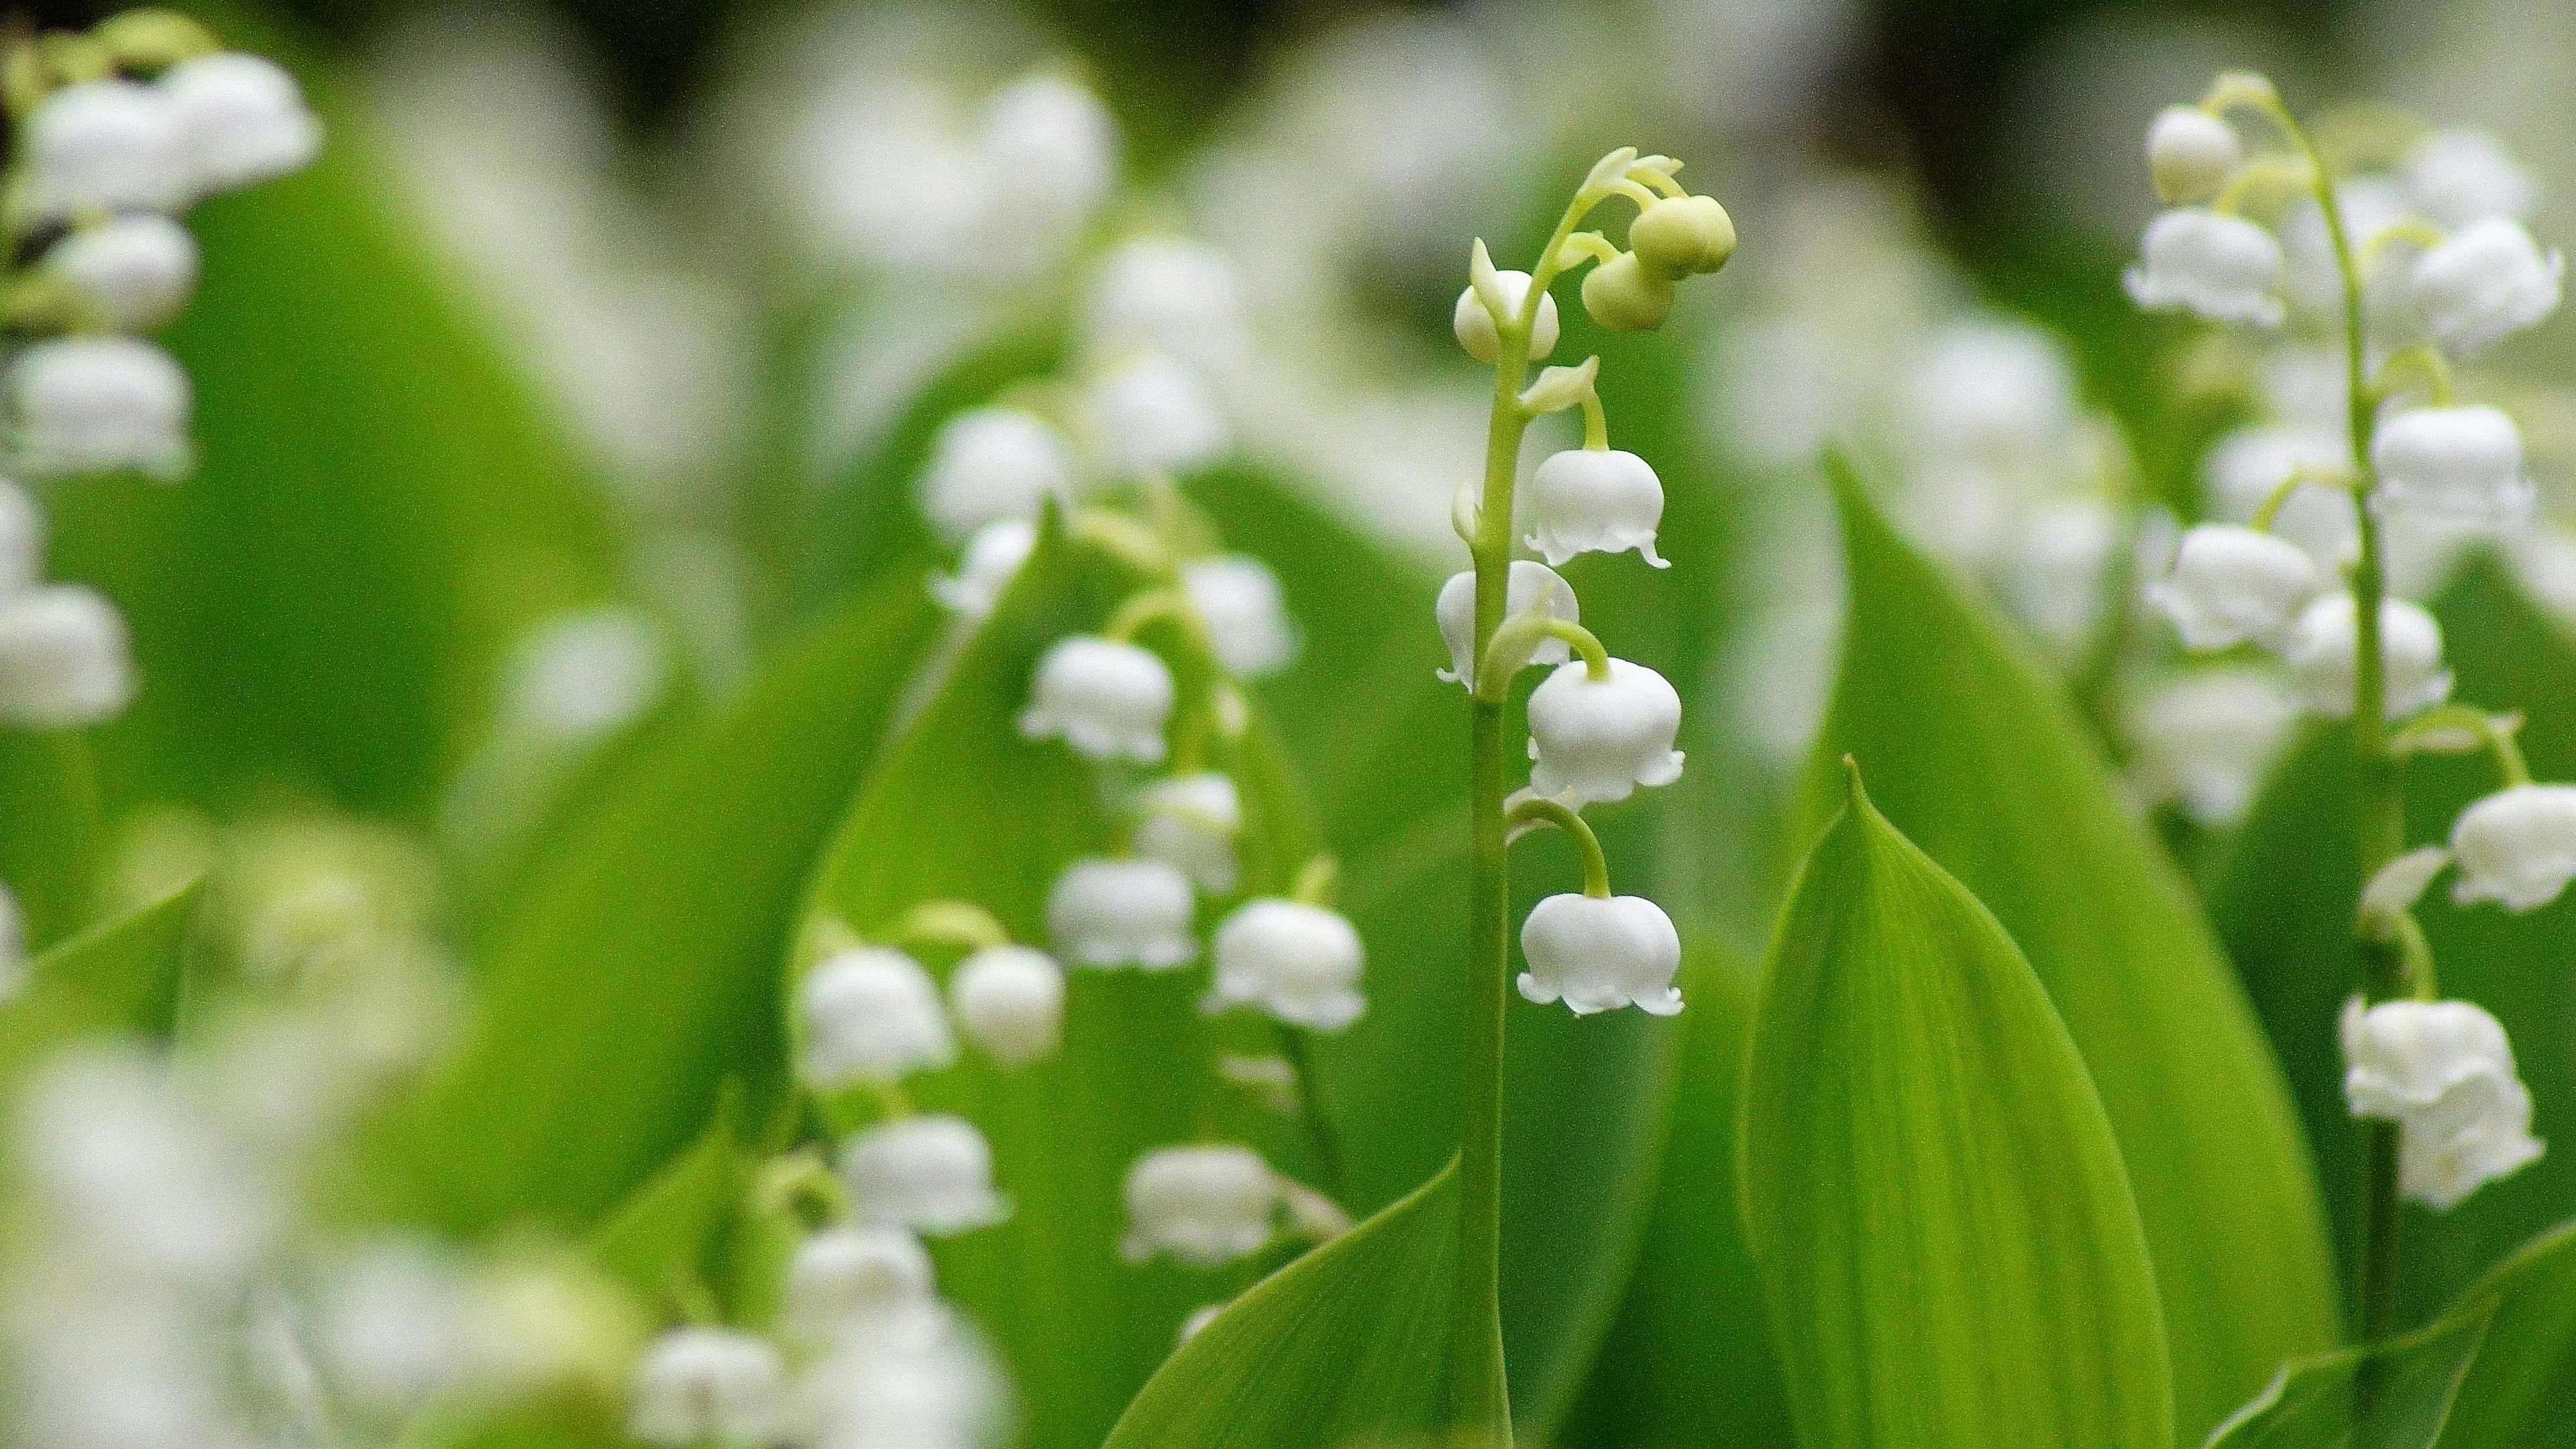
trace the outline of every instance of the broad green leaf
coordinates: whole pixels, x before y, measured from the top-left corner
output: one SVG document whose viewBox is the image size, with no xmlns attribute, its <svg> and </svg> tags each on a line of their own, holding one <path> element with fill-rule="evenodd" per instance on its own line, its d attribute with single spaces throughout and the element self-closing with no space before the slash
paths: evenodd
<svg viewBox="0 0 2576 1449">
<path fill-rule="evenodd" d="M 2547 1232 L 2481 1279 L 2433 1322 L 2413 1334 L 2373 1348 L 2346 1350 L 2288 1366 L 2270 1388 L 2211 1439 L 2211 1449 L 2525 1449 L 2560 1449 L 2576 1440 L 2576 1321 L 2576 1223 Z"/>
<path fill-rule="evenodd" d="M 499 651 L 534 618 L 611 593 L 619 550 L 601 499 L 460 305 L 441 290 L 414 224 L 390 200 L 362 118 L 324 68 L 227 18 L 217 24 L 234 41 L 285 58 L 305 82 L 328 126 L 324 155 L 309 171 L 209 201 L 189 217 L 203 249 L 203 285 L 166 340 L 194 382 L 200 467 L 177 487 L 110 479 L 54 489 L 58 573 L 98 584 L 130 613 L 144 688 L 133 715 L 104 735 L 112 757 L 150 794 L 221 803 L 251 784 L 280 782 L 368 810 L 420 812 L 454 757 L 459 731 L 480 721 Z"/>
<path fill-rule="evenodd" d="M 1070 975 L 1062 1050 L 1054 1059 L 1006 1073 L 968 1049 L 953 1067 L 908 1080 L 907 1089 L 924 1110 L 955 1111 L 979 1124 L 992 1144 L 998 1186 L 1016 1205 L 1009 1221 L 937 1244 L 942 1290 L 993 1332 L 1027 1405 L 1029 1444 L 1092 1449 L 1168 1351 L 1190 1311 L 1242 1288 L 1252 1270 L 1217 1275 L 1122 1261 L 1123 1175 L 1143 1151 L 1215 1135 L 1265 1142 L 1249 1099 L 1220 1095 L 1211 1069 L 1223 1024 L 1200 1012 L 1204 969 L 1166 972 L 1076 970 Z M 917 903 L 946 898 L 981 905 L 1017 940 L 1045 943 L 1044 901 L 1059 871 L 1076 858 L 1109 850 L 1121 829 L 1116 779 L 1055 741 L 1029 742 L 1016 727 L 1039 656 L 1061 637 L 1097 628 L 1150 576 L 1051 516 L 1030 559 L 863 788 L 815 877 L 808 913 L 879 937 Z M 1246 789 L 1249 886 L 1277 891 L 1299 850 L 1292 808 L 1256 787 L 1276 766 L 1218 758 Z M 1257 727 L 1238 746 L 1249 757 L 1269 748 Z"/>
<path fill-rule="evenodd" d="M 0 884 L 15 897 L 23 917 L 27 946 L 38 949 L 65 938 L 88 922 L 98 902 L 95 880 L 103 828 L 92 754 L 86 737 L 70 733 L 29 733 L 0 728 Z"/>
<path fill-rule="evenodd" d="M 1809 859 L 1785 909 L 1756 1007 L 1741 1120 L 1743 1208 L 1803 1449 L 1989 1445 L 2162 1449 L 2173 1441 L 2171 1390 L 2154 1276 L 2109 1121 L 2071 1038 L 2020 951 L 1980 902 L 1875 811 L 1850 765 L 1847 803 Z"/>
<path fill-rule="evenodd" d="M 2209 907 L 2288 1070 L 2327 1184 L 2338 1235 L 2348 1254 L 2355 1239 L 2361 1139 L 2345 1105 L 2336 1016 L 2359 980 L 2350 924 L 2360 884 L 2351 808 L 2350 734 L 2321 726 L 2275 774 L 2217 872 Z M 2456 908 L 2438 882 L 2419 910 L 2445 995 L 2482 1004 L 2506 1026 L 2535 1105 L 2535 1132 L 2553 1140 L 2576 1130 L 2576 897 L 2523 916 L 2491 906 Z M 2576 780 L 2576 638 L 2534 611 L 2494 562 L 2480 558 L 2435 603 L 2460 701 L 2526 716 L 2521 739 L 2532 770 L 2542 780 Z M 2421 1323 L 2517 1246 L 2565 1216 L 2576 1197 L 2576 1157 L 2554 1141 L 2547 1156 L 2443 1214 L 2406 1208 L 2400 1323 Z M 2498 786 L 2492 763 L 2479 757 L 2420 759 L 2407 768 L 2409 843 L 2444 841 L 2460 808 Z"/>
<path fill-rule="evenodd" d="M 772 665 L 734 709 L 673 739 L 616 800 L 590 817 L 546 860 L 492 937 L 475 1031 L 458 1059 L 376 1147 L 394 1201 L 460 1232 L 529 1212 L 575 1227 L 604 1211 L 689 1138 L 727 1075 L 743 1077 L 757 1093 L 777 1081 L 777 963 L 809 867 L 869 761 L 935 621 L 917 578 L 898 577 Z"/>
<path fill-rule="evenodd" d="M 710 1254 L 718 1238 L 735 1216 L 747 1166 L 741 1132 L 742 1095 L 728 1090 L 702 1137 L 648 1180 L 603 1223 L 590 1242 L 590 1259 L 649 1301 L 685 1302 L 692 1293 L 713 1288 L 706 1280 Z"/>
<path fill-rule="evenodd" d="M 1790 1414 L 1773 1352 L 1760 1281 L 1740 1222 L 1736 1125 L 1755 988 L 1754 969 L 1725 950 L 1695 943 L 1681 978 L 1686 1000 L 1673 1095 L 1653 1204 L 1624 1300 L 1560 1442 L 1569 1449 L 1788 1449 L 1794 1442 Z"/>
<path fill-rule="evenodd" d="M 1446 1408 L 1449 1314 L 1457 1285 L 1457 1196 L 1454 1166 L 1355 1229 L 1265 1280 L 1226 1308 L 1157 1372 L 1109 1434 L 1107 1449 L 1329 1449 L 1431 1442 Z M 1499 1407 L 1503 1386 L 1495 1384 L 1491 1404 Z"/>
<path fill-rule="evenodd" d="M 2155 1263 L 2173 1364 L 2177 1428 L 2195 1440 L 2255 1394 L 2284 1360 L 2334 1347 L 2336 1293 L 2317 1188 L 2282 1074 L 2184 881 L 2115 796 L 2105 767 L 2064 699 L 2019 649 L 1888 527 L 1845 468 L 1839 486 L 1851 593 L 1842 667 L 1809 800 L 1821 808 L 1830 798 L 1828 763 L 1846 753 L 1857 758 L 1885 815 L 1991 909 L 2020 947 L 2076 1042 L 2114 1128 Z"/>
</svg>

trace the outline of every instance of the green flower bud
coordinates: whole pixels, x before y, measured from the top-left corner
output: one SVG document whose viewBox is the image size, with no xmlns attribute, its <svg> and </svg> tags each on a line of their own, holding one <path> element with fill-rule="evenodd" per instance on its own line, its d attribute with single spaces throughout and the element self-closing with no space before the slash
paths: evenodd
<svg viewBox="0 0 2576 1449">
<path fill-rule="evenodd" d="M 1663 199 L 1646 208 L 1631 225 L 1628 242 L 1643 268 L 1669 279 L 1689 274 L 1714 272 L 1726 264 L 1736 246 L 1736 234 L 1730 217 L 1714 198 L 1702 195 Z"/>
<path fill-rule="evenodd" d="M 1587 312 L 1596 322 L 1616 332 L 1648 331 L 1660 326 L 1669 315 L 1676 296 L 1674 282 L 1641 266 L 1637 253 L 1628 252 L 1594 269 L 1583 281 L 1582 296 Z"/>
</svg>

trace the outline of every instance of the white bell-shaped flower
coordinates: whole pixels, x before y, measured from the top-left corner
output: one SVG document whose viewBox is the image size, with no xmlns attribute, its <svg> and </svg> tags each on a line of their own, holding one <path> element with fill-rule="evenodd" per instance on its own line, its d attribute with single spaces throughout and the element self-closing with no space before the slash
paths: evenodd
<svg viewBox="0 0 2576 1449">
<path fill-rule="evenodd" d="M 817 1231 L 801 1241 L 786 1270 L 780 1315 L 781 1328 L 793 1341 L 810 1345 L 829 1344 L 852 1332 L 898 1319 L 931 1303 L 935 1290 L 934 1268 L 928 1253 L 911 1232 L 888 1226 L 835 1226 Z"/>
<path fill-rule="evenodd" d="M 934 597 L 947 607 L 967 617 L 979 619 L 989 614 L 1036 546 L 1036 526 L 1025 518 L 1009 518 L 991 522 L 978 529 L 966 545 L 956 574 L 932 579 L 930 584 Z"/>
<path fill-rule="evenodd" d="M 1165 354 L 1145 352 L 1093 380 L 1085 396 L 1089 421 L 1102 470 L 1114 480 L 1134 480 L 1157 474 L 1187 475 L 1218 461 L 1233 444 L 1232 429 L 1216 395 L 1195 369 Z"/>
<path fill-rule="evenodd" d="M 0 596 L 30 588 L 44 577 L 47 525 L 42 509 L 25 489 L 0 477 Z"/>
<path fill-rule="evenodd" d="M 2400 1178 L 2406 1196 L 2438 1211 L 2453 1207 L 2484 1183 L 2509 1175 L 2542 1155 L 2543 1144 L 2529 1135 L 2533 1102 L 2518 1077 L 2506 1033 L 2491 1015 L 2469 1002 L 2390 1001 L 2366 1008 L 2356 997 L 2345 1008 L 2341 1026 L 2348 1106 L 2357 1117 L 2397 1121 L 2401 1127 Z"/>
<path fill-rule="evenodd" d="M 2173 105 L 2160 112 L 2149 127 L 2147 150 L 2150 174 L 2158 197 L 2170 206 L 2191 206 L 2215 198 L 2244 157 L 2242 144 L 2235 130 L 2225 121 L 2193 106 Z"/>
<path fill-rule="evenodd" d="M 1174 969 L 1196 959 L 1199 949 L 1193 933 L 1194 901 L 1190 882 L 1177 868 L 1157 860 L 1090 858 L 1069 865 L 1051 889 L 1046 910 L 1048 927 L 1062 958 L 1076 967 L 1109 968 L 1135 966 L 1148 971 Z"/>
<path fill-rule="evenodd" d="M 2518 913 L 2533 910 L 2554 901 L 2576 875 L 2576 785 L 2528 783 L 2512 786 L 2471 804 L 2456 820 L 2451 835 L 2452 852 L 2459 869 L 2453 896 L 2461 905 L 2490 900 Z"/>
<path fill-rule="evenodd" d="M 2357 607 L 2349 592 L 2318 598 L 2300 617 L 2282 647 L 2282 657 L 2314 709 L 2332 718 L 2347 718 L 2354 712 L 2358 652 Z M 2409 601 L 2383 600 L 2381 626 L 2386 712 L 2390 719 L 2404 718 L 2449 698 L 2453 676 L 2444 668 L 2440 626 L 2427 611 Z"/>
<path fill-rule="evenodd" d="M 160 326 L 178 316 L 194 290 L 199 275 L 199 250 L 192 233 L 169 217 L 148 213 L 124 215 L 64 236 L 45 252 L 42 266 L 74 294 L 90 320 L 112 331 L 142 331 Z"/>
<path fill-rule="evenodd" d="M 807 1368 L 799 1380 L 800 1421 L 811 1449 L 992 1449 L 1005 1442 L 1011 1406 L 1010 1386 L 991 1348 L 962 1316 L 940 1303 L 916 1315 L 911 1331 L 898 1336 L 856 1334 Z"/>
<path fill-rule="evenodd" d="M 2290 739 L 2301 712 L 2300 700 L 2271 673 L 2250 669 L 2218 669 L 2183 675 L 2145 696 L 2130 721 L 2130 733 L 2136 745 L 2141 782 L 2158 798 L 2172 798 L 2188 818 L 2205 827 L 2224 828 L 2242 819 L 2264 777 Z"/>
<path fill-rule="evenodd" d="M 1559 666 L 1531 693 L 1527 706 L 1532 787 L 1538 794 L 1574 803 L 1625 800 L 1637 786 L 1667 785 L 1680 776 L 1685 756 L 1673 747 L 1681 719 L 1681 704 L 1674 688 L 1657 671 L 1629 661 L 1612 659 L 1608 679 L 1593 681 L 1587 664 L 1579 660 Z"/>
<path fill-rule="evenodd" d="M 688 1326 L 668 1331 L 646 1348 L 635 1375 L 629 1433 L 645 1443 L 675 1449 L 721 1446 L 725 1449 L 762 1449 L 785 1438 L 790 1425 L 786 1367 L 777 1349 L 766 1340 L 744 1332 L 707 1326 Z"/>
<path fill-rule="evenodd" d="M 1184 592 L 1206 625 L 1220 665 L 1239 678 L 1258 679 L 1278 673 L 1294 661 L 1301 646 L 1300 630 L 1288 613 L 1278 577 L 1264 562 L 1248 555 L 1232 554 L 1190 561 L 1180 569 Z"/>
<path fill-rule="evenodd" d="M 2277 645 L 2326 581 L 2309 554 L 2294 544 L 2253 529 L 2236 525 L 2206 524 L 2190 529 L 2179 543 L 2171 576 L 2150 586 L 2148 598 L 2172 620 L 2185 646 L 2202 650 L 2224 649 L 2248 640 Z"/>
<path fill-rule="evenodd" d="M 2148 310 L 2188 310 L 2212 320 L 2249 322 L 2267 327 L 2279 323 L 2285 311 L 2279 295 L 2284 258 L 2279 241 L 2263 228 L 2241 218 L 2198 209 L 2164 211 L 2149 225 L 2142 242 L 2142 263 L 2129 269 L 2124 282 L 2135 303 Z"/>
<path fill-rule="evenodd" d="M 1157 655 L 1137 645 L 1095 636 L 1073 636 L 1054 644 L 1039 663 L 1030 704 L 1017 721 L 1021 734 L 1032 740 L 1060 738 L 1079 753 L 1099 759 L 1127 758 L 1146 764 L 1160 763 L 1166 752 L 1164 733 L 1175 698 L 1175 683 L 1169 669 Z"/>
<path fill-rule="evenodd" d="M 892 1083 L 916 1072 L 944 1067 L 954 1060 L 954 1046 L 935 985 L 920 964 L 900 951 L 879 947 L 858 947 L 834 952 L 812 967 L 798 989 L 805 1045 L 798 1065 L 800 1080 L 818 1091 L 832 1091 L 856 1085 Z"/>
<path fill-rule="evenodd" d="M 502 709 L 508 721 L 560 742 L 598 739 L 635 721 L 662 698 L 673 666 L 661 632 L 650 619 L 628 608 L 602 607 L 568 611 L 543 621 L 514 643 L 503 668 Z"/>
<path fill-rule="evenodd" d="M 2520 222 L 2496 217 L 2461 229 L 2418 259 L 2412 274 L 2413 295 L 2426 327 L 2447 352 L 2464 357 L 2480 353 L 2509 335 L 2535 325 L 2555 311 L 2560 302 L 2563 258 L 2555 249 L 2545 253 Z"/>
<path fill-rule="evenodd" d="M 2537 491 L 2523 471 L 2523 437 L 2513 420 L 2501 410 L 2485 405 L 2412 408 L 2381 419 L 2370 450 L 2381 484 L 2381 498 L 2389 506 L 2468 523 L 2504 526 L 2529 514 Z"/>
<path fill-rule="evenodd" d="M 1156 350 L 1210 365 L 1227 358 L 1243 339 L 1248 317 L 1240 274 L 1225 252 L 1203 243 L 1172 237 L 1141 237 L 1123 243 L 1104 264 L 1092 290 L 1085 313 L 1089 347 L 1099 354 L 1139 349 Z"/>
<path fill-rule="evenodd" d="M 2331 427 L 2315 424 L 2260 424 L 2234 430 L 2215 443 L 2203 462 L 2203 482 L 2214 519 L 2249 522 L 2295 472 L 2305 471 L 2322 479 L 2342 480 L 2351 476 L 2353 457 L 2348 436 L 2339 423 Z M 2272 521 L 2271 535 L 2302 547 L 2330 577 L 2357 555 L 2358 515 L 2349 491 L 2333 486 L 2310 486 L 2290 492 Z"/>
<path fill-rule="evenodd" d="M 965 1036 L 984 1054 L 1003 1067 L 1022 1066 L 1054 1055 L 1061 1044 L 1066 986 L 1062 970 L 1051 956 L 1027 946 L 1007 945 L 980 949 L 960 961 L 949 982 L 950 1005 Z"/>
<path fill-rule="evenodd" d="M 1473 570 L 1455 574 L 1442 586 L 1435 604 L 1435 618 L 1451 659 L 1450 669 L 1438 671 L 1438 678 L 1474 687 L 1475 577 Z M 1506 589 L 1505 619 L 1521 616 L 1534 607 L 1542 608 L 1546 617 L 1572 623 L 1580 622 L 1580 604 L 1571 586 L 1550 567 L 1529 559 L 1511 562 Z M 1561 664 L 1571 657 L 1569 644 L 1552 637 L 1539 643 L 1529 662 L 1543 667 Z"/>
<path fill-rule="evenodd" d="M 1681 993 L 1672 983 L 1682 958 L 1679 937 L 1669 917 L 1653 901 L 1633 896 L 1602 898 L 1563 893 L 1542 899 L 1525 918 L 1520 937 L 1529 970 L 1518 976 L 1518 990 L 1527 1000 L 1544 1005 L 1561 1001 L 1578 1016 L 1634 1005 L 1651 1015 L 1669 1016 L 1682 1010 Z"/>
<path fill-rule="evenodd" d="M 1319 1032 L 1339 1032 L 1358 1018 L 1366 1007 L 1359 985 L 1365 955 L 1360 938 L 1348 919 L 1333 910 L 1283 899 L 1259 899 L 1239 907 L 1221 924 L 1213 940 L 1214 980 L 1206 1005 L 1212 1011 L 1241 1006 L 1255 1007 L 1278 1020 Z"/>
<path fill-rule="evenodd" d="M 1232 779 L 1220 773 L 1206 772 L 1156 781 L 1139 798 L 1135 847 L 1139 854 L 1183 870 L 1199 889 L 1213 896 L 1231 895 L 1239 882 L 1239 866 L 1235 843 L 1244 821 L 1239 793 Z"/>
<path fill-rule="evenodd" d="M 78 82 L 49 94 L 26 119 L 26 200 L 31 211 L 42 219 L 59 220 L 87 213 L 173 210 L 188 202 L 191 182 L 180 117 L 164 90 L 121 78 Z"/>
<path fill-rule="evenodd" d="M 989 1225 L 1009 1216 L 1009 1204 L 993 1190 L 991 1148 L 974 1124 L 954 1115 L 921 1115 L 893 1119 L 863 1131 L 844 1148 L 839 1165 L 860 1222 L 903 1227 L 926 1237 L 944 1237 Z"/>
<path fill-rule="evenodd" d="M 2401 171 L 2408 196 L 2415 209 L 2444 229 L 2458 230 L 2488 219 L 2528 220 L 2539 202 L 2538 185 L 2530 173 L 2491 134 L 2471 129 L 2448 129 L 2436 132 L 2417 143 L 2404 159 Z"/>
<path fill-rule="evenodd" d="M 1654 568 L 1669 566 L 1656 552 L 1656 533 L 1664 507 L 1663 487 L 1651 466 L 1632 452 L 1589 448 L 1561 451 L 1542 461 L 1531 477 L 1526 501 L 1531 530 L 1525 541 L 1553 566 L 1560 566 L 1577 554 L 1595 551 L 1613 553 L 1634 549 Z"/>
<path fill-rule="evenodd" d="M 8 386 L 10 414 L 19 431 L 17 462 L 27 473 L 44 476 L 132 469 L 165 480 L 184 474 L 194 459 L 188 430 L 193 394 L 187 375 L 169 354 L 148 342 L 122 337 L 65 337 L 39 342 L 23 351 L 11 365 Z"/>
<path fill-rule="evenodd" d="M 1480 363 L 1492 365 L 1499 359 L 1500 339 L 1495 319 L 1471 285 L 1462 291 L 1453 309 L 1453 332 L 1467 353 Z M 1534 362 L 1551 354 L 1560 334 L 1560 321 L 1556 302 L 1552 295 L 1541 296 L 1530 338 L 1529 356 Z M 1497 285 L 1507 307 L 1515 312 L 1525 304 L 1532 278 L 1530 274 L 1516 269 L 1496 272 Z"/>
<path fill-rule="evenodd" d="M 201 195 L 234 190 L 303 169 L 320 153 L 322 125 L 307 106 L 297 81 L 276 63 L 255 55 L 228 51 L 184 60 L 163 74 L 158 84 L 176 115 L 192 187 Z"/>
<path fill-rule="evenodd" d="M 1098 96 L 1066 75 L 1042 71 L 1020 78 L 993 95 L 984 106 L 979 131 L 968 166 L 981 193 L 972 204 L 972 219 L 959 238 L 966 271 L 997 281 L 1028 280 L 1057 262 L 1078 242 L 1085 224 L 1115 183 L 1118 143 L 1115 122 Z"/>
<path fill-rule="evenodd" d="M 1032 414 L 1006 405 L 965 410 L 944 422 L 932 440 L 929 462 L 916 483 L 916 499 L 925 519 L 942 539 L 953 545 L 967 541 L 992 523 L 1033 519 L 1046 497 L 1069 498 L 1075 479 L 1072 451 L 1054 427 Z"/>
<path fill-rule="evenodd" d="M 406 1416 L 460 1379 L 467 1362 L 471 1296 L 465 1275 L 450 1254 L 425 1241 L 400 1236 L 363 1242 L 327 1266 L 311 1293 L 309 1324 L 319 1366 L 336 1393 L 372 1411 L 394 1417 Z"/>
<path fill-rule="evenodd" d="M 79 585 L 52 585 L 0 594 L 0 721 L 24 728 L 51 729 L 86 727 L 116 717 L 128 706 L 137 687 L 128 630 L 121 613 L 101 593 Z"/>
<path fill-rule="evenodd" d="M 1133 1263 L 1165 1255 L 1187 1267 L 1214 1268 L 1259 1252 L 1271 1239 L 1281 1191 L 1277 1177 L 1259 1154 L 1238 1145 L 1208 1145 L 1157 1149 L 1132 1165 L 1123 1188 L 1129 1228 L 1121 1243 L 1121 1253 Z"/>
</svg>

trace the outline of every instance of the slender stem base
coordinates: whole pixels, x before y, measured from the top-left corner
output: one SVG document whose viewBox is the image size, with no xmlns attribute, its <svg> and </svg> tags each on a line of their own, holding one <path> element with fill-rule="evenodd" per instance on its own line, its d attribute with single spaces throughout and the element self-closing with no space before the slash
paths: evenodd
<svg viewBox="0 0 2576 1449">
<path fill-rule="evenodd" d="M 1497 1402 L 1497 1387 L 1505 1381 L 1500 1325 L 1499 1274 L 1502 1104 L 1501 1096 L 1509 943 L 1509 910 L 1504 817 L 1504 706 L 1479 702 L 1472 706 L 1472 881 L 1470 895 L 1470 1018 L 1467 1040 L 1465 1112 L 1459 1156 L 1459 1262 L 1451 1359 L 1450 1420 L 1458 1449 L 1508 1449 L 1512 1439 L 1507 1414 Z"/>
</svg>

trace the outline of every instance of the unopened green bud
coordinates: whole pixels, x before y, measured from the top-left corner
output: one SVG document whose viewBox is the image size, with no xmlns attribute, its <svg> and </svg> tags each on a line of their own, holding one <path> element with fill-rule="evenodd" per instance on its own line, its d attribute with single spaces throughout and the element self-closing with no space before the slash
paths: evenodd
<svg viewBox="0 0 2576 1449">
<path fill-rule="evenodd" d="M 1582 296 L 1587 312 L 1597 322 L 1615 332 L 1633 332 L 1655 329 L 1668 317 L 1676 296 L 1673 280 L 1649 272 L 1630 251 L 1594 269 L 1583 281 Z"/>
<path fill-rule="evenodd" d="M 1714 272 L 1726 264 L 1736 246 L 1736 232 L 1725 210 L 1713 197 L 1696 195 L 1659 200 L 1641 212 L 1629 230 L 1629 244 L 1643 267 L 1668 279 L 1691 274 Z"/>
</svg>

